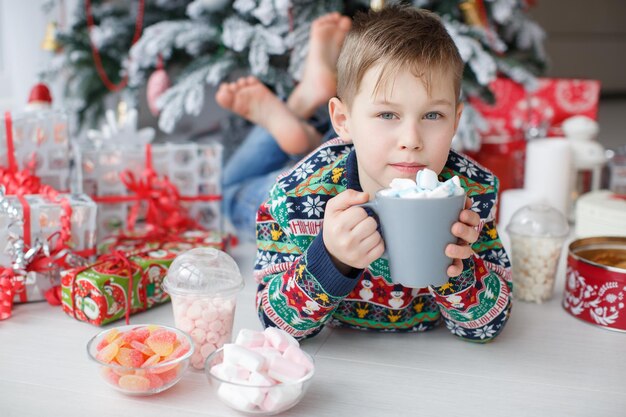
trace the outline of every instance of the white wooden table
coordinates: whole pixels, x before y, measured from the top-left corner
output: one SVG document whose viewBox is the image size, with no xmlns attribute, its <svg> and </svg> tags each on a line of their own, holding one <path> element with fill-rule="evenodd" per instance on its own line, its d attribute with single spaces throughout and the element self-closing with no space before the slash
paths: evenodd
<svg viewBox="0 0 626 417">
<path fill-rule="evenodd" d="M 561 267 L 554 299 L 542 305 L 515 302 L 510 321 L 503 332 L 493 343 L 482 345 L 464 342 L 454 337 L 444 328 L 421 334 L 389 334 L 327 329 L 314 338 L 303 342 L 303 348 L 315 357 L 316 372 L 309 390 L 301 403 L 282 415 L 289 416 L 348 416 L 352 417 L 383 416 L 557 416 L 611 417 L 626 416 L 626 334 L 604 330 L 569 316 L 560 306 L 564 275 Z M 189 370 L 178 384 L 163 393 L 148 397 L 128 397 L 106 386 L 97 373 L 96 365 L 86 357 L 86 342 L 101 329 L 71 319 L 60 310 L 43 302 L 15 306 L 13 318 L 0 322 L 0 417 L 87 416 L 236 416 L 241 415 L 223 405 L 212 391 L 203 373 Z M 261 329 L 254 307 L 255 286 L 252 279 L 253 245 L 242 245 L 233 252 L 246 279 L 246 286 L 238 298 L 234 332 L 242 328 Z M 171 306 L 167 304 L 131 317 L 131 324 L 154 323 L 173 325 Z"/>
</svg>

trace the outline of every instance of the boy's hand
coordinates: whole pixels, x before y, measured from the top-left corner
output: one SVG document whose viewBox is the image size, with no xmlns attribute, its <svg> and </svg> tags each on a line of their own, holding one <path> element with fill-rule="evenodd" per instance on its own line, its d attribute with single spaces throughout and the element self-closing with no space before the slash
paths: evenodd
<svg viewBox="0 0 626 417">
<path fill-rule="evenodd" d="M 329 200 L 326 206 L 323 228 L 323 241 L 335 265 L 342 273 L 347 274 L 351 268 L 364 269 L 372 262 L 384 254 L 384 243 L 380 234 L 377 230 L 377 221 L 368 215 L 365 209 L 355 205 L 366 203 L 369 199 L 369 195 L 364 192 L 358 192 L 354 190 L 346 190 Z"/>
<path fill-rule="evenodd" d="M 466 196 L 465 205 L 465 209 L 460 212 L 459 221 L 453 224 L 451 231 L 453 235 L 459 238 L 456 244 L 450 244 L 446 247 L 445 254 L 454 260 L 452 265 L 448 267 L 447 272 L 448 276 L 452 277 L 460 275 L 463 270 L 462 259 L 466 259 L 473 255 L 473 251 L 471 245 L 477 241 L 479 234 L 477 230 L 480 220 L 479 215 L 473 211 L 468 209 L 472 207 L 472 201 Z"/>
</svg>

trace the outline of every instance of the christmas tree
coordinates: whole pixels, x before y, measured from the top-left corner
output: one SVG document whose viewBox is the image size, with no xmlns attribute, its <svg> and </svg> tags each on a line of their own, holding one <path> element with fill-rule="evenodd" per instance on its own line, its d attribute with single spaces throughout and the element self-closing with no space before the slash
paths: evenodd
<svg viewBox="0 0 626 417">
<path fill-rule="evenodd" d="M 205 86 L 217 84 L 233 74 L 253 74 L 280 95 L 287 95 L 299 79 L 307 49 L 310 23 L 318 16 L 333 11 L 339 11 L 350 16 L 360 10 L 381 6 L 384 1 L 376 0 L 199 0 L 137 0 L 122 7 L 119 2 L 95 1 L 88 14 L 82 1 L 77 12 L 77 21 L 68 31 L 59 35 L 66 67 L 72 71 L 72 78 L 67 90 L 68 97 L 79 100 L 82 119 L 102 113 L 104 97 L 111 92 L 102 81 L 94 60 L 94 47 L 102 58 L 102 67 L 113 83 L 128 79 L 121 89 L 134 94 L 149 82 L 150 76 L 159 71 L 158 91 L 159 127 L 166 132 L 172 132 L 178 120 L 185 114 L 198 115 L 205 103 Z M 497 76 L 508 77 L 529 87 L 545 67 L 546 57 L 543 47 L 544 31 L 528 16 L 529 0 L 415 0 L 411 1 L 389 1 L 385 3 L 406 3 L 438 13 L 453 37 L 466 64 L 463 85 L 464 96 L 475 95 L 489 102 L 493 99 L 488 86 Z M 459 133 L 464 143 L 477 143 L 476 128 L 480 123 L 471 107 L 467 106 Z M 140 38 L 130 47 L 139 24 L 144 27 Z"/>
</svg>

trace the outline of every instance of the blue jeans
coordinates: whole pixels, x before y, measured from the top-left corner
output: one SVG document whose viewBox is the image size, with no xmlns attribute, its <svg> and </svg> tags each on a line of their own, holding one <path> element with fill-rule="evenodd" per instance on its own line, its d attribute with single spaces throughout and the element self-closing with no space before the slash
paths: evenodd
<svg viewBox="0 0 626 417">
<path fill-rule="evenodd" d="M 261 127 L 255 126 L 234 153 L 226 164 L 223 171 L 223 211 L 237 230 L 239 238 L 246 241 L 255 239 L 256 219 L 256 214 L 261 204 L 266 200 L 278 174 L 290 165 L 291 157 L 281 149 L 268 131 Z"/>
<path fill-rule="evenodd" d="M 261 127 L 255 126 L 234 153 L 225 165 L 223 172 L 223 212 L 235 228 L 240 239 L 246 241 L 254 241 L 256 236 L 256 214 L 261 204 L 268 198 L 270 189 L 274 184 L 277 176 L 283 171 L 291 167 L 300 157 L 287 154 L 283 151 L 268 131 Z M 332 127 L 324 136 L 323 141 L 336 136 Z M 327 128 L 328 124 L 322 121 L 319 125 L 313 124 L 316 128 L 321 129 Z"/>
</svg>

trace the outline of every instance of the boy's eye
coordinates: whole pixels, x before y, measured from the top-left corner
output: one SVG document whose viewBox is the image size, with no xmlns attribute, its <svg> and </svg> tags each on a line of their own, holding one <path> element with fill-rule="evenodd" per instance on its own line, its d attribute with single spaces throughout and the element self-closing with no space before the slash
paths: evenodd
<svg viewBox="0 0 626 417">
<path fill-rule="evenodd" d="M 428 112 L 424 117 L 425 119 L 430 120 L 436 120 L 440 118 L 441 116 L 441 114 L 437 112 Z"/>
<path fill-rule="evenodd" d="M 396 116 L 392 113 L 388 112 L 383 112 L 378 115 L 379 118 L 386 120 L 391 120 Z"/>
</svg>

